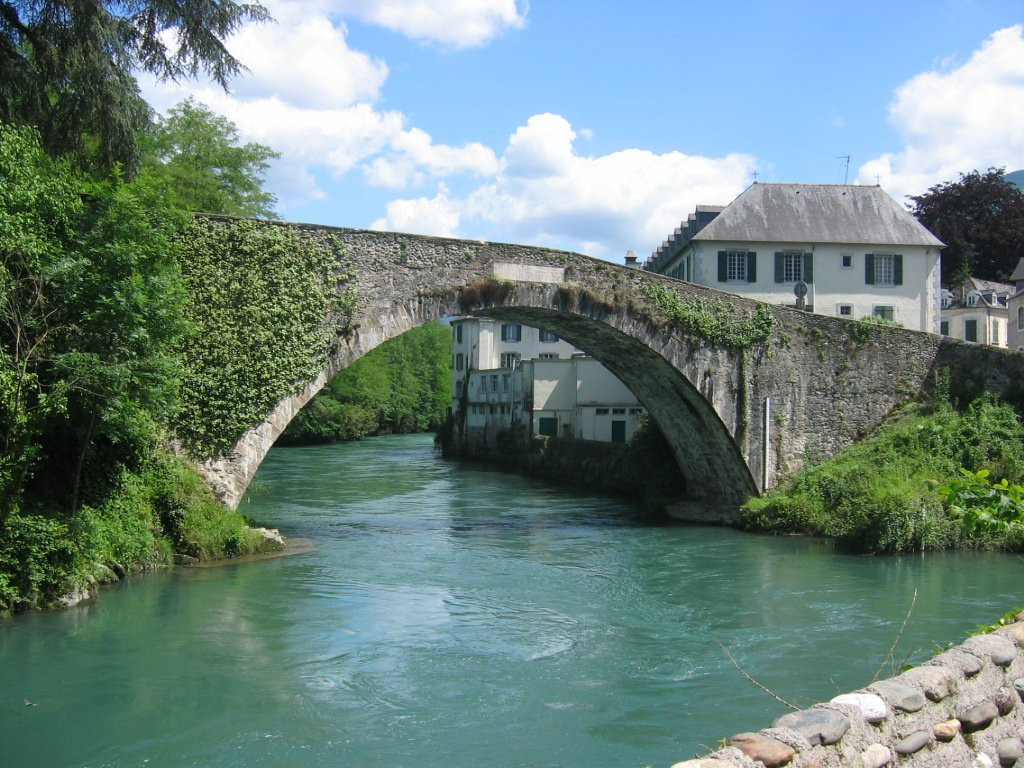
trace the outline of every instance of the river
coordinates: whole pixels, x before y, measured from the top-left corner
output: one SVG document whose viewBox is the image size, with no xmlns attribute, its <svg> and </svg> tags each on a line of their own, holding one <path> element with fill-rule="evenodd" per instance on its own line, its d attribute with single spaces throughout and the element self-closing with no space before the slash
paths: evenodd
<svg viewBox="0 0 1024 768">
<path fill-rule="evenodd" d="M 63 612 L 19 616 L 0 624 L 0 765 L 21 768 L 211 766 L 430 768 L 434 766 L 663 766 L 714 748 L 720 738 L 766 726 L 786 708 L 746 681 L 736 665 L 782 697 L 803 706 L 858 687 L 910 660 L 919 660 L 1021 602 L 1024 561 L 1014 556 L 966 553 L 862 558 L 837 553 L 825 542 L 652 521 L 625 502 L 440 459 L 427 436 L 402 436 L 334 446 L 274 449 L 242 504 L 247 515 L 294 537 L 311 538 L 316 551 L 268 561 L 161 573 L 129 580 L 103 592 L 99 602 Z M 887 658 L 917 589 L 919 598 L 891 659 Z"/>
</svg>

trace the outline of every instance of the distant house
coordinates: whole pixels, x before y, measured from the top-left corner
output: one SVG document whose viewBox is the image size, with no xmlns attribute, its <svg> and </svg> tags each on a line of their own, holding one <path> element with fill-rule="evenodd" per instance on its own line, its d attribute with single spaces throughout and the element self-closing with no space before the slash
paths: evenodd
<svg viewBox="0 0 1024 768">
<path fill-rule="evenodd" d="M 805 289 L 804 308 L 815 313 L 854 319 L 872 315 L 895 321 L 907 328 L 939 332 L 940 276 L 940 249 L 945 245 L 878 186 L 754 183 L 726 207 L 701 206 L 656 250 L 644 268 L 766 302 L 796 306 L 796 288 Z"/>
<path fill-rule="evenodd" d="M 941 305 L 940 334 L 969 342 L 1001 347 L 1009 346 L 1009 301 L 1015 291 L 1012 285 L 972 278 L 948 290 L 943 290 Z"/>
<path fill-rule="evenodd" d="M 459 438 L 470 444 L 493 441 L 501 430 L 511 430 L 528 439 L 532 434 L 611 442 L 626 442 L 636 432 L 643 409 L 631 391 L 600 363 L 550 332 L 519 324 L 465 316 L 453 321 L 453 391 L 452 411 Z"/>
<path fill-rule="evenodd" d="M 1021 258 L 1010 278 L 1013 283 L 1013 292 L 1007 302 L 1008 326 L 1007 336 L 1009 348 L 1019 351 L 1024 351 L 1024 258 Z"/>
</svg>

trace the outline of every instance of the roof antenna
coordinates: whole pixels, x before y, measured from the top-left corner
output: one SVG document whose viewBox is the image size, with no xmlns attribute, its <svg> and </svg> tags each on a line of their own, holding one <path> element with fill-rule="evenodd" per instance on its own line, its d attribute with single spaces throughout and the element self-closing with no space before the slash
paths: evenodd
<svg viewBox="0 0 1024 768">
<path fill-rule="evenodd" d="M 845 160 L 844 180 L 843 184 L 845 185 L 848 184 L 848 174 L 851 157 L 849 154 L 844 156 L 838 156 L 837 159 Z"/>
</svg>

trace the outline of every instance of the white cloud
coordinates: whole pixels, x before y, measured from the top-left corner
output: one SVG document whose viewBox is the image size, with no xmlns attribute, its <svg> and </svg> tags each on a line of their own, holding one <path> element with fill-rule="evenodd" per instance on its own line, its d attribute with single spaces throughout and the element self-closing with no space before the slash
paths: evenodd
<svg viewBox="0 0 1024 768">
<path fill-rule="evenodd" d="M 905 146 L 900 152 L 882 154 L 860 167 L 858 182 L 874 184 L 877 179 L 893 195 L 919 194 L 938 182 L 957 179 L 960 172 L 1006 166 L 1008 171 L 1024 166 L 1024 44 L 1024 26 L 1016 25 L 996 32 L 958 68 L 947 62 L 938 69 L 919 74 L 900 87 L 890 108 L 890 119 L 902 135 Z"/>
<path fill-rule="evenodd" d="M 527 10 L 524 2 L 521 8 L 515 0 L 336 0 L 334 4 L 338 12 L 352 15 L 400 33 L 412 39 L 437 43 L 456 48 L 482 46 L 507 30 L 522 28 L 525 24 Z"/>
<path fill-rule="evenodd" d="M 462 147 L 434 144 L 427 133 L 416 127 L 398 134 L 390 141 L 388 154 L 375 159 L 364 168 L 367 179 L 372 185 L 396 188 L 422 185 L 430 178 L 443 178 L 451 175 L 464 173 L 476 176 L 494 175 L 500 166 L 493 150 L 475 141 Z"/>
<path fill-rule="evenodd" d="M 749 155 L 731 154 L 722 158 L 708 158 L 673 152 L 660 155 L 633 148 L 593 158 L 576 154 L 573 144 L 576 135 L 568 121 L 556 114 L 535 115 L 513 133 L 502 158 L 502 169 L 493 179 L 462 198 L 454 198 L 444 187 L 435 197 L 393 201 L 388 207 L 387 216 L 373 224 L 376 228 L 412 231 L 434 234 L 453 234 L 458 226 L 464 236 L 480 236 L 568 248 L 618 260 L 628 249 L 651 250 L 700 203 L 727 203 L 747 185 L 756 161 Z"/>
</svg>

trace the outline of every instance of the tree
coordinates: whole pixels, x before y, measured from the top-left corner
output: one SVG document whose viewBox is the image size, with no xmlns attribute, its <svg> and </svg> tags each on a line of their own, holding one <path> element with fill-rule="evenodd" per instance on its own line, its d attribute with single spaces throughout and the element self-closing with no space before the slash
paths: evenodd
<svg viewBox="0 0 1024 768">
<path fill-rule="evenodd" d="M 988 280 L 1007 281 L 1024 252 L 1024 194 L 1015 186 L 1005 181 L 1003 169 L 989 169 L 985 174 L 976 170 L 960 175 L 959 181 L 942 183 L 932 187 L 923 195 L 909 197 L 913 203 L 912 212 L 919 221 L 947 245 L 942 252 L 942 282 L 946 285 L 958 284 L 970 276 Z"/>
<path fill-rule="evenodd" d="M 239 146 L 237 127 L 227 119 L 214 113 L 205 106 L 189 99 L 170 109 L 166 117 L 157 121 L 141 140 L 143 155 L 143 175 L 165 190 L 171 204 L 192 211 L 228 214 L 247 217 L 274 217 L 275 195 L 262 189 L 262 177 L 272 159 L 281 155 L 260 143 L 249 143 Z"/>
<path fill-rule="evenodd" d="M 173 345 L 184 329 L 181 311 L 183 293 L 174 255 L 173 235 L 181 223 L 181 214 L 166 211 L 146 197 L 146 189 L 114 179 L 98 182 L 45 154 L 34 130 L 0 125 L 0 257 L 0 515 L 31 486 L 30 496 L 74 512 L 89 489 L 82 486 L 85 478 L 98 495 L 118 477 L 121 468 L 136 466 L 147 457 L 176 404 L 179 364 Z"/>
<path fill-rule="evenodd" d="M 129 178 L 137 171 L 139 158 L 136 137 L 149 118 L 149 109 L 139 96 L 133 71 L 141 70 L 172 81 L 206 72 L 222 87 L 244 68 L 225 48 L 223 40 L 247 21 L 261 21 L 270 18 L 265 8 L 257 3 L 241 4 L 228 0 L 142 0 L 130 3 L 101 0 L 0 0 L 0 121 L 34 126 L 41 132 L 43 145 L 52 156 L 75 154 L 85 162 L 107 169 L 120 163 Z"/>
</svg>

